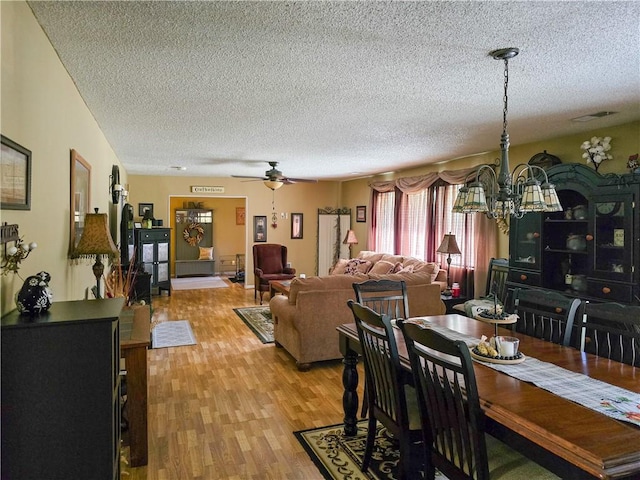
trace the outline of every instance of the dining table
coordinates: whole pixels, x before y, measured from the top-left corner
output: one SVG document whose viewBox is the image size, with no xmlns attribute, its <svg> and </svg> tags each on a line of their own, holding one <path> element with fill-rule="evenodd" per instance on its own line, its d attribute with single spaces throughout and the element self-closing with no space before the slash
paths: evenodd
<svg viewBox="0 0 640 480">
<path fill-rule="evenodd" d="M 498 370 L 484 362 L 473 361 L 481 407 L 485 416 L 485 428 L 487 432 L 553 472 L 563 479 L 640 479 L 640 423 L 630 423 L 607 415 Z M 540 339 L 513 332 L 510 328 L 498 327 L 498 334 L 517 337 L 524 361 L 513 367 L 518 368 L 537 361 L 544 362 L 584 376 L 578 376 L 578 384 L 597 379 L 596 385 L 602 385 L 602 398 L 607 398 L 607 389 L 623 390 L 640 395 L 640 368 L 614 361 Z M 343 387 L 344 435 L 351 436 L 356 435 L 358 402 L 358 358 L 362 352 L 355 323 L 337 326 L 344 368 L 342 378 Z M 458 314 L 447 314 L 415 318 L 428 328 L 441 329 L 479 340 L 483 335 L 490 339 L 496 333 L 494 325 Z M 394 328 L 402 369 L 409 383 L 414 381 L 403 335 L 399 328 Z M 635 412 L 640 415 L 640 403 L 633 406 Z"/>
</svg>

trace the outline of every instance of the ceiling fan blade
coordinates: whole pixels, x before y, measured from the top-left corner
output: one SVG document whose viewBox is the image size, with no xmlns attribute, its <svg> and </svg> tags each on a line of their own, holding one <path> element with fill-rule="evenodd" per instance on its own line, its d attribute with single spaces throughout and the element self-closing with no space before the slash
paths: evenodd
<svg viewBox="0 0 640 480">
<path fill-rule="evenodd" d="M 293 178 L 287 177 L 280 180 L 284 182 L 285 183 L 291 184 L 296 183 L 317 183 L 318 181 L 319 180 L 311 179 L 307 179 Z"/>
<path fill-rule="evenodd" d="M 233 175 L 230 176 L 233 178 L 240 178 L 257 180 L 261 180 L 264 181 L 269 179 L 265 177 L 251 176 Z"/>
</svg>

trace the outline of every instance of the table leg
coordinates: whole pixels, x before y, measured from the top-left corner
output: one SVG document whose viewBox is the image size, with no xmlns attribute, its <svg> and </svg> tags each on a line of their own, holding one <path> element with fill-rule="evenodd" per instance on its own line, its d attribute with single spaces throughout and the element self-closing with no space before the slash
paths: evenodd
<svg viewBox="0 0 640 480">
<path fill-rule="evenodd" d="M 347 436 L 354 436 L 357 431 L 357 424 L 358 396 L 357 392 L 358 380 L 357 364 L 358 360 L 358 356 L 356 352 L 348 350 L 344 356 L 343 364 L 344 366 L 342 380 L 344 388 L 343 398 L 344 420 L 344 434 Z"/>
</svg>

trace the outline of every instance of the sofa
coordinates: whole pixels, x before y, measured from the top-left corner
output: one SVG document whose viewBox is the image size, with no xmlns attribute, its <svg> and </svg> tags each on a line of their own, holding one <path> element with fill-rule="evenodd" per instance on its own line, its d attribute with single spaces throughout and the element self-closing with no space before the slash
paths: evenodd
<svg viewBox="0 0 640 480">
<path fill-rule="evenodd" d="M 407 291 L 410 316 L 419 316 L 444 314 L 446 309 L 440 297 L 442 286 L 438 283 L 432 281 L 434 274 L 426 271 L 414 273 L 410 272 L 380 274 L 374 273 L 335 273 L 341 271 L 334 268 L 331 275 L 302 278 L 296 278 L 291 281 L 289 296 L 277 295 L 270 299 L 270 307 L 274 324 L 274 338 L 276 346 L 282 347 L 295 359 L 298 369 L 302 371 L 308 370 L 314 362 L 339 359 L 343 357 L 339 349 L 339 336 L 336 328 L 342 324 L 354 322 L 353 315 L 347 304 L 347 300 L 355 298 L 353 283 L 374 279 L 405 280 L 407 287 Z"/>
</svg>

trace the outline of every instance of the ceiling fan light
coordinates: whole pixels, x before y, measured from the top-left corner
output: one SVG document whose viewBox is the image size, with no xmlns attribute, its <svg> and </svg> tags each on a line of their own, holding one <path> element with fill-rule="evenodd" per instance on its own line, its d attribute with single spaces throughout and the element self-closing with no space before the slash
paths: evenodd
<svg viewBox="0 0 640 480">
<path fill-rule="evenodd" d="M 274 180 L 264 180 L 264 185 L 268 188 L 272 190 L 276 190 L 282 187 L 284 183 L 280 181 Z"/>
<path fill-rule="evenodd" d="M 464 213 L 464 205 L 465 205 L 468 192 L 468 188 L 464 186 L 458 190 L 458 192 L 451 212 L 458 213 Z"/>
</svg>

